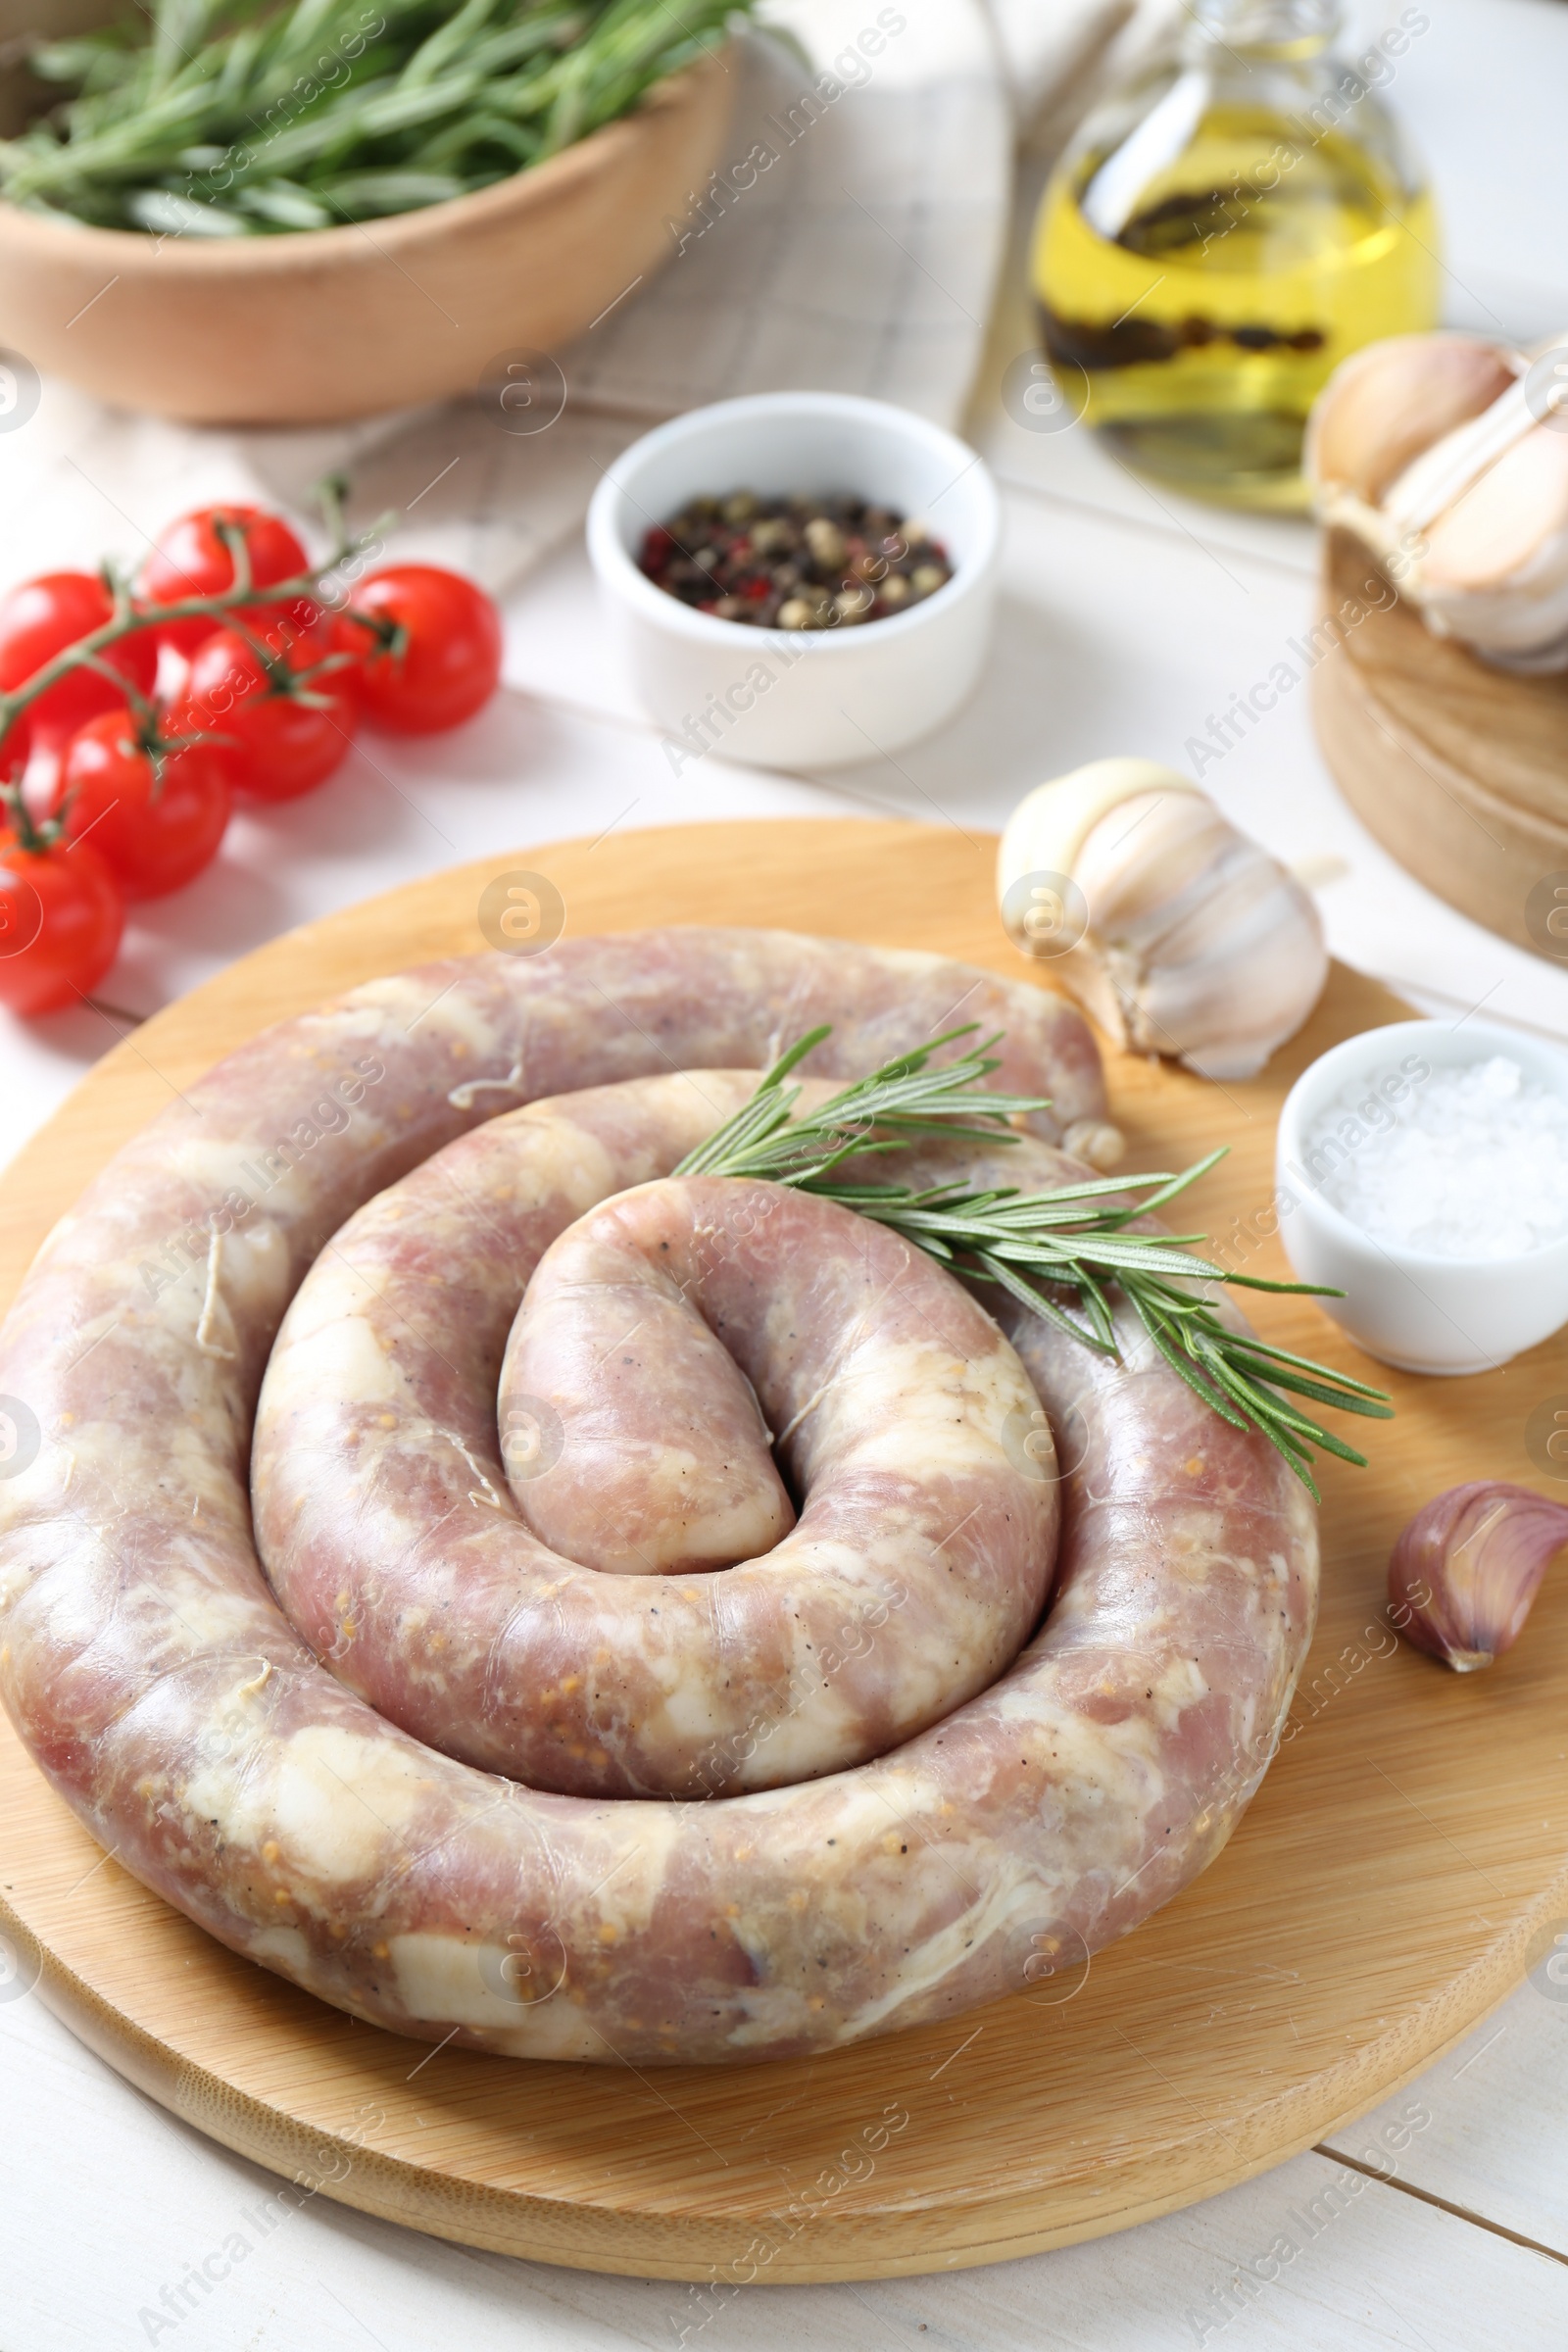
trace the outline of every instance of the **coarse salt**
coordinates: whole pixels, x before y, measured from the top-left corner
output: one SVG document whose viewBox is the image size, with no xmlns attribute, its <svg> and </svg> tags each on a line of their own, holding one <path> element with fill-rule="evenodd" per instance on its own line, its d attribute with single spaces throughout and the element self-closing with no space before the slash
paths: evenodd
<svg viewBox="0 0 1568 2352">
<path fill-rule="evenodd" d="M 1453 1258 L 1502 1259 L 1540 1249 L 1568 1235 L 1568 1097 L 1531 1078 L 1504 1054 L 1459 1067 L 1404 1067 L 1402 1088 L 1385 1083 L 1396 1073 L 1379 1073 L 1344 1091 L 1318 1117 L 1306 1142 L 1305 1165 L 1321 1196 L 1375 1240 Z"/>
</svg>

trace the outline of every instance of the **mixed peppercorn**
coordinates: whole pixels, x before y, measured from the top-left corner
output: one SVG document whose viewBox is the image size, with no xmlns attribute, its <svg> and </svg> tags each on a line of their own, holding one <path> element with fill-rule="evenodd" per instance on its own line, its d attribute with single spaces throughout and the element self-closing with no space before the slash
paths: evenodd
<svg viewBox="0 0 1568 2352">
<path fill-rule="evenodd" d="M 673 518 L 647 531 L 640 555 L 641 569 L 656 586 L 695 609 L 749 625 L 810 631 L 889 617 L 933 594 L 953 576 L 946 551 L 923 524 L 852 495 L 764 497 L 744 489 L 726 495 L 694 497 Z"/>
</svg>

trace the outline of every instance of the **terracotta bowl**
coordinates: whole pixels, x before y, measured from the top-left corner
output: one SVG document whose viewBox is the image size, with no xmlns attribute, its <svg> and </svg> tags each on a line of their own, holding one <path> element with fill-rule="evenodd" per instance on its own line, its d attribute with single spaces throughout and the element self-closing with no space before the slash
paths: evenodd
<svg viewBox="0 0 1568 2352">
<path fill-rule="evenodd" d="M 216 241 L 62 225 L 0 202 L 0 344 L 108 401 L 194 422 L 288 424 L 344 420 L 474 389 L 491 360 L 516 350 L 548 351 L 575 336 L 674 251 L 665 220 L 681 215 L 717 161 L 729 119 L 734 77 L 722 53 L 654 87 L 636 111 L 547 162 L 473 195 L 359 226 Z M 103 0 L 0 0 L 0 40 L 22 31 L 67 32 L 105 19 Z M 14 71 L 0 105 L 11 129 L 26 109 L 25 78 Z"/>
</svg>

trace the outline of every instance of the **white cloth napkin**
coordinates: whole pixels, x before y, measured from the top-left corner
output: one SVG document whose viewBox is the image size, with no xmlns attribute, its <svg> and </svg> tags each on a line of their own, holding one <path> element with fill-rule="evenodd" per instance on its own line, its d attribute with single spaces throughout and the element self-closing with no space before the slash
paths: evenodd
<svg viewBox="0 0 1568 2352">
<path fill-rule="evenodd" d="M 95 564 L 107 549 L 134 562 L 172 514 L 216 499 L 245 499 L 307 512 L 312 484 L 329 470 L 349 473 L 356 521 L 395 509 L 399 554 L 454 564 L 500 593 L 577 528 L 600 472 L 648 422 L 714 399 L 768 387 L 816 386 L 880 396 L 951 424 L 958 420 L 980 354 L 1007 224 L 1014 133 L 1117 27 L 1129 0 L 991 0 L 994 16 L 977 0 L 784 0 L 775 13 L 786 38 L 748 32 L 735 46 L 739 83 L 721 188 L 671 225 L 669 265 L 560 357 L 566 403 L 546 430 L 516 430 L 540 416 L 470 399 L 344 427 L 282 431 L 196 429 L 113 410 L 52 380 L 31 421 L 0 442 L 0 584 L 44 569 Z M 778 158 L 746 188 L 738 166 L 760 141 Z M 870 25 L 885 33 L 885 47 L 868 61 L 856 40 Z"/>
</svg>

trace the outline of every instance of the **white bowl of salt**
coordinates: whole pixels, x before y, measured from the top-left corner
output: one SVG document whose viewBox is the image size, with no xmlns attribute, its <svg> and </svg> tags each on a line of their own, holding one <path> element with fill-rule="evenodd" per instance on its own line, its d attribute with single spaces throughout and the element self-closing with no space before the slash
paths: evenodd
<svg viewBox="0 0 1568 2352">
<path fill-rule="evenodd" d="M 1332 1049 L 1302 1073 L 1281 1110 L 1276 1160 L 1277 1205 L 1283 1242 L 1298 1278 L 1344 1291 L 1321 1304 L 1371 1355 L 1403 1370 L 1451 1376 L 1494 1369 L 1568 1322 L 1568 1050 L 1495 1025 L 1412 1020 L 1369 1031 Z"/>
</svg>

